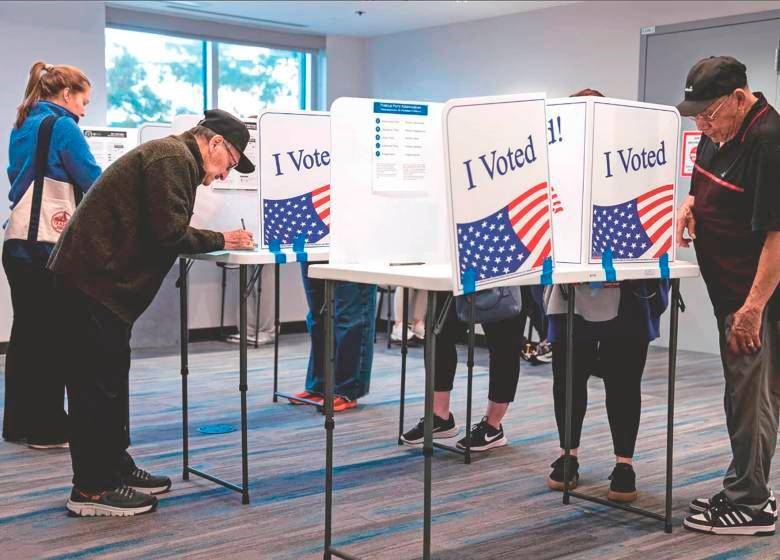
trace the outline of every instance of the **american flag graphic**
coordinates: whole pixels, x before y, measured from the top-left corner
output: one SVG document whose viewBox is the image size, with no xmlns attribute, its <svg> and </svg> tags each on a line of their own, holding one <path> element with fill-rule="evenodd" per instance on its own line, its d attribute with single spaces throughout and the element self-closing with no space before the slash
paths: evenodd
<svg viewBox="0 0 780 560">
<path fill-rule="evenodd" d="M 560 199 L 557 194 L 554 187 L 551 184 L 550 188 L 551 192 L 551 196 L 552 208 L 553 213 L 559 213 L 564 210 Z"/>
<path fill-rule="evenodd" d="M 513 273 L 522 268 L 530 269 L 541 266 L 544 259 L 551 254 L 550 216 L 547 183 L 543 182 L 529 189 L 498 211 L 482 219 L 457 225 L 459 262 L 461 273 L 473 268 L 479 281 Z"/>
<path fill-rule="evenodd" d="M 607 206 L 593 205 L 592 238 L 592 257 L 599 260 L 604 250 L 610 248 L 615 259 L 644 259 L 657 258 L 669 251 L 672 242 L 673 206 L 674 184 L 668 184 L 649 190 L 636 198 L 623 203 Z"/>
<path fill-rule="evenodd" d="M 285 199 L 263 199 L 263 232 L 266 245 L 274 240 L 278 240 L 283 244 L 291 244 L 299 235 L 303 234 L 307 243 L 316 243 L 329 234 L 330 196 L 330 185 L 325 185 L 305 194 Z"/>
</svg>

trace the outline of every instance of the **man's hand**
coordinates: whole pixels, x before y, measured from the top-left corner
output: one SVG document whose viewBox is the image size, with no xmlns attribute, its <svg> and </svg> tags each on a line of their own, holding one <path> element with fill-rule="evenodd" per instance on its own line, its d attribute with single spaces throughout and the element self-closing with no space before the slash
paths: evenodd
<svg viewBox="0 0 780 560">
<path fill-rule="evenodd" d="M 676 224 L 676 240 L 677 246 L 689 248 L 691 240 L 695 240 L 696 236 L 695 232 L 696 222 L 692 211 L 694 202 L 694 196 L 688 196 L 678 210 Z M 684 238 L 684 233 L 687 228 L 690 238 Z"/>
<path fill-rule="evenodd" d="M 254 249 L 254 243 L 252 233 L 246 230 L 241 229 L 232 231 L 223 232 L 225 243 L 224 249 L 228 250 L 239 250 Z"/>
<path fill-rule="evenodd" d="M 761 324 L 761 320 L 763 309 L 752 306 L 743 305 L 734 315 L 727 342 L 730 351 L 735 354 L 753 354 L 759 351 L 761 347 L 761 339 L 760 334 Z"/>
</svg>

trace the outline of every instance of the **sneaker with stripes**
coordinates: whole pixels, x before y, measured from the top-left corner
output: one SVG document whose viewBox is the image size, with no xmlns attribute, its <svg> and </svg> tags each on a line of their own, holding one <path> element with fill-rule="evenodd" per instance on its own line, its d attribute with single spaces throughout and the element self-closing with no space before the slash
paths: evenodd
<svg viewBox="0 0 780 560">
<path fill-rule="evenodd" d="M 684 521 L 685 528 L 693 531 L 712 534 L 725 535 L 768 536 L 775 534 L 775 518 L 768 503 L 763 510 L 756 514 L 746 511 L 739 507 L 733 505 L 726 500 L 718 500 L 711 501 L 709 508 L 702 512 L 686 517 Z"/>
<path fill-rule="evenodd" d="M 721 491 L 711 498 L 695 498 L 689 505 L 689 509 L 695 513 L 699 513 L 709 509 L 710 505 L 721 502 L 726 500 L 724 492 Z M 775 519 L 778 519 L 778 511 L 776 499 L 773 492 L 771 490 L 768 502 L 768 507 Z"/>
</svg>

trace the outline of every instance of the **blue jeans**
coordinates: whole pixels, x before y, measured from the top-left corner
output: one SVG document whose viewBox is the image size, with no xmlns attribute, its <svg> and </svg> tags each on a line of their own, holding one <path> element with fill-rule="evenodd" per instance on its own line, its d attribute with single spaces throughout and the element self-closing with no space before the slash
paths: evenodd
<svg viewBox="0 0 780 560">
<path fill-rule="evenodd" d="M 367 394 L 369 390 L 373 353 L 373 340 L 375 329 L 376 295 L 377 286 L 344 282 L 334 282 L 335 385 L 333 393 L 355 400 Z M 323 312 L 325 280 L 307 278 L 308 263 L 301 263 L 302 280 L 309 308 L 307 324 L 311 337 L 311 347 L 306 382 L 306 390 L 310 392 L 324 393 L 324 381 L 325 317 Z"/>
</svg>

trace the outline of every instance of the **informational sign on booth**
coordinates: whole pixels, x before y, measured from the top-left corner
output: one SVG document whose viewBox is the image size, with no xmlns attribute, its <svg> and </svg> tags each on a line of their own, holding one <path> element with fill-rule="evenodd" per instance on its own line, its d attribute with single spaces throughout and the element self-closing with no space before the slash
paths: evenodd
<svg viewBox="0 0 780 560">
<path fill-rule="evenodd" d="M 429 118 L 428 104 L 424 104 L 375 101 L 373 107 L 372 123 L 369 129 L 374 141 L 372 183 L 372 187 L 375 192 L 411 192 L 423 190 L 426 185 L 427 162 L 425 156 L 429 133 L 427 122 Z"/>
<path fill-rule="evenodd" d="M 328 247 L 330 230 L 330 211 L 331 148 L 330 117 L 328 113 L 309 111 L 265 111 L 259 117 L 259 158 L 260 187 L 258 200 L 259 218 L 261 235 L 260 248 L 267 249 L 278 243 L 280 247 L 301 246 Z"/>
<path fill-rule="evenodd" d="M 123 155 L 132 149 L 138 144 L 137 133 L 137 129 L 127 128 L 101 127 L 81 127 L 83 134 L 98 165 L 104 170 Z"/>
<path fill-rule="evenodd" d="M 258 162 L 258 128 L 256 120 L 243 120 L 249 132 L 249 141 L 244 152 L 247 157 L 255 166 L 255 172 L 247 174 L 241 173 L 236 170 L 232 170 L 224 181 L 214 181 L 214 189 L 251 190 L 258 190 L 258 174 L 257 170 Z"/>
<path fill-rule="evenodd" d="M 693 172 L 694 167 L 696 160 L 697 150 L 701 137 L 701 132 L 697 131 L 684 131 L 683 134 L 682 151 L 682 155 L 681 159 L 682 163 L 680 175 L 684 177 L 691 177 Z"/>
<path fill-rule="evenodd" d="M 549 192 L 545 100 L 544 93 L 523 95 L 452 100 L 445 104 L 443 114 L 445 165 L 447 193 L 450 212 L 451 250 L 457 295 L 493 285 L 502 280 L 540 271 L 545 260 L 552 255 L 552 206 Z"/>
</svg>

